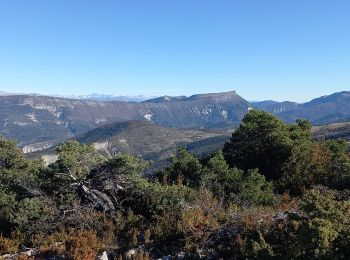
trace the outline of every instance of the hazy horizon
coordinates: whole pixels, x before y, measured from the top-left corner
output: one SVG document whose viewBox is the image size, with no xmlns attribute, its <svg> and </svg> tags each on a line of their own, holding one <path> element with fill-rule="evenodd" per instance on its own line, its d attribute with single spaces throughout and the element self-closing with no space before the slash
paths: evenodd
<svg viewBox="0 0 350 260">
<path fill-rule="evenodd" d="M 171 95 L 166 95 L 168 94 L 157 96 L 149 96 L 141 94 L 131 95 L 124 94 L 108 93 L 97 93 L 77 94 L 73 94 L 69 95 L 63 94 L 57 94 L 53 93 L 49 94 L 37 93 L 23 93 L 9 92 L 0 90 L 0 96 L 3 95 L 3 96 L 10 95 L 37 95 L 57 97 L 66 98 L 85 98 L 87 97 L 96 95 L 97 96 L 104 96 L 123 97 L 132 99 L 135 98 L 135 99 L 139 98 L 141 100 L 139 101 L 146 100 L 160 97 L 164 96 L 175 97 L 177 96 Z M 176 95 L 179 96 L 184 96 L 189 97 L 193 95 L 204 94 L 208 94 L 223 93 L 227 92 L 234 91 L 243 98 L 249 102 L 275 101 L 280 102 L 288 101 L 300 103 L 305 103 L 315 99 L 333 94 L 338 92 L 335 92 L 313 97 L 310 99 L 302 101 L 290 100 L 284 99 L 286 100 L 266 99 L 248 99 L 238 93 L 234 90 L 227 90 L 229 91 L 215 92 L 211 92 L 193 93 L 189 95 Z M 341 90 L 343 91 L 337 91 L 339 92 L 348 91 L 350 90 Z"/>
</svg>

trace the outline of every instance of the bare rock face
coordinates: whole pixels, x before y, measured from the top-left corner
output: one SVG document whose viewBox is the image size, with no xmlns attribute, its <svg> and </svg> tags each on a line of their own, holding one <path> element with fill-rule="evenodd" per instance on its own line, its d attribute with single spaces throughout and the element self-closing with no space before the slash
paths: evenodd
<svg viewBox="0 0 350 260">
<path fill-rule="evenodd" d="M 24 153 L 30 153 L 44 150 L 45 149 L 52 147 L 54 144 L 50 142 L 45 142 L 41 143 L 37 143 L 33 144 L 25 145 L 22 149 Z"/>
<path fill-rule="evenodd" d="M 9 260 L 26 259 L 30 259 L 31 256 L 34 260 L 34 258 L 38 252 L 37 250 L 33 249 L 29 249 L 29 250 L 18 253 L 12 254 L 8 254 L 2 255 L 1 254 L 0 259 L 5 260 Z"/>
<path fill-rule="evenodd" d="M 286 101 L 282 102 L 278 102 L 270 100 L 267 101 L 255 102 L 252 103 L 255 108 L 257 109 L 266 111 L 272 113 L 276 115 L 282 114 L 286 112 L 293 111 L 298 109 L 302 106 L 299 104 L 294 102 Z"/>
<path fill-rule="evenodd" d="M 130 120 L 141 120 L 168 127 L 185 128 L 210 128 L 220 126 L 232 126 L 238 124 L 250 106 L 248 102 L 232 91 L 224 93 L 196 95 L 189 97 L 165 97 L 138 103 L 131 103 L 119 101 L 111 101 L 107 102 L 59 98 L 57 97 L 22 95 L 0 96 L 0 133 L 9 138 L 17 139 L 20 147 L 24 148 L 25 152 L 39 151 L 92 129 L 105 124 Z"/>
<path fill-rule="evenodd" d="M 96 259 L 99 260 L 108 260 L 108 256 L 106 251 L 104 251 L 104 252 L 99 255 L 98 255 Z"/>
</svg>

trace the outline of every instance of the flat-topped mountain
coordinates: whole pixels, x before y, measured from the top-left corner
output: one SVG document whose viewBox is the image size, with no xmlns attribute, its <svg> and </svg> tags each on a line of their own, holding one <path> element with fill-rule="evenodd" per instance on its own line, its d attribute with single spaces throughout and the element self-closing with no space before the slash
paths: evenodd
<svg viewBox="0 0 350 260">
<path fill-rule="evenodd" d="M 0 133 L 7 137 L 17 139 L 21 147 L 27 152 L 43 149 L 83 133 L 104 124 L 132 120 L 141 120 L 168 127 L 205 129 L 224 125 L 230 127 L 237 126 L 251 104 L 232 91 L 227 93 L 196 95 L 186 98 L 175 98 L 169 103 L 166 98 L 139 103 L 132 103 L 117 101 L 103 102 L 87 100 L 69 99 L 45 96 L 18 95 L 8 96 L 0 96 Z"/>
<path fill-rule="evenodd" d="M 218 102 L 227 100 L 234 101 L 238 101 L 240 102 L 244 100 L 234 91 L 228 91 L 230 92 L 215 93 L 199 94 L 193 95 L 189 97 L 183 96 L 163 96 L 143 101 L 145 103 L 162 103 L 166 102 L 185 101 L 193 101 L 204 100 Z"/>
<path fill-rule="evenodd" d="M 169 96 L 160 97 L 137 103 L 133 102 L 113 101 L 97 101 L 82 99 L 73 99 L 36 95 L 0 95 L 0 133 L 6 137 L 17 139 L 20 145 L 26 153 L 46 148 L 105 124 L 133 120 L 140 120 L 167 127 L 204 129 L 235 128 L 248 110 L 254 108 L 270 112 L 287 122 L 293 122 L 299 118 L 309 119 L 314 125 L 320 125 L 346 121 L 350 121 L 350 92 L 346 91 L 315 99 L 309 102 L 301 104 L 287 101 L 283 102 L 267 101 L 250 103 L 241 97 L 235 91 L 221 93 L 199 94 L 188 97 L 182 96 L 173 97 Z"/>
<path fill-rule="evenodd" d="M 159 97 L 143 101 L 143 103 L 162 103 L 166 102 L 183 101 L 187 99 L 187 97 L 185 96 L 163 96 Z"/>
</svg>

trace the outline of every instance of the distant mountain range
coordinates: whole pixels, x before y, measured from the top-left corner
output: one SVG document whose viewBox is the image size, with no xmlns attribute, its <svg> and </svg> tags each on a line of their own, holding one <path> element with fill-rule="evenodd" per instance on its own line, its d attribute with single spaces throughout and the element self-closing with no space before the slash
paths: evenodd
<svg viewBox="0 0 350 260">
<path fill-rule="evenodd" d="M 306 103 L 265 101 L 261 102 L 249 102 L 232 91 L 221 93 L 201 94 L 188 97 L 183 96 L 175 97 L 167 96 L 155 98 L 139 102 L 109 101 L 95 101 L 88 98 L 78 99 L 73 99 L 36 95 L 0 95 L 0 133 L 7 137 L 17 139 L 21 148 L 26 152 L 36 151 L 50 147 L 68 139 L 85 133 L 99 126 L 112 123 L 132 120 L 145 121 L 157 125 L 176 128 L 211 129 L 226 129 L 231 130 L 237 127 L 244 115 L 251 109 L 261 109 L 273 113 L 287 122 L 293 122 L 298 118 L 309 119 L 314 125 L 327 124 L 337 122 L 350 121 L 350 92 L 341 92 L 315 99 Z"/>
<path fill-rule="evenodd" d="M 209 128 L 236 127 L 251 105 L 233 91 L 231 92 L 200 95 L 196 95 L 178 100 L 159 102 L 159 100 L 150 100 L 138 103 L 115 101 L 104 102 L 98 101 L 72 99 L 44 96 L 20 95 L 0 96 L 0 131 L 4 136 L 17 139 L 21 148 L 26 152 L 38 150 L 46 148 L 83 133 L 104 124 L 132 120 L 141 120 L 168 127 L 205 129 Z"/>
<path fill-rule="evenodd" d="M 52 95 L 44 95 L 32 93 L 11 93 L 3 91 L 0 91 L 0 96 L 9 96 L 20 95 L 25 96 L 23 95 L 38 96 L 49 96 L 62 98 L 71 99 L 91 100 L 94 101 L 114 101 L 135 102 L 140 102 L 154 98 L 157 98 L 154 96 L 146 96 L 142 95 L 132 96 L 121 95 L 109 94 L 103 94 L 95 93 L 84 95 L 60 95 L 56 94 Z"/>
<path fill-rule="evenodd" d="M 256 108 L 267 111 L 272 113 L 276 115 L 287 122 L 294 122 L 297 118 L 302 118 L 310 120 L 314 125 L 320 125 L 333 123 L 337 122 L 341 122 L 350 121 L 350 91 L 344 91 L 342 92 L 334 93 L 334 94 L 314 99 L 309 102 L 301 104 L 296 103 L 287 101 L 285 102 L 265 101 L 261 102 L 255 102 L 251 104 Z"/>
<path fill-rule="evenodd" d="M 156 97 L 142 96 L 144 95 L 132 96 L 115 95 L 92 93 L 94 94 L 82 95 L 65 95 L 67 96 L 54 95 L 54 96 L 71 99 L 94 100 L 92 101 L 115 101 L 134 102 L 140 102 Z"/>
</svg>

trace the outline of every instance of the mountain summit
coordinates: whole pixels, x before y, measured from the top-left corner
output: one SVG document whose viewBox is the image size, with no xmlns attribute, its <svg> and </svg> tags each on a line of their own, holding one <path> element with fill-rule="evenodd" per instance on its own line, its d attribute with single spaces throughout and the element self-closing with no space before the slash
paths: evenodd
<svg viewBox="0 0 350 260">
<path fill-rule="evenodd" d="M 187 97 L 165 97 L 154 99 L 139 103 L 115 101 L 102 102 L 83 99 L 82 100 L 45 96 L 20 95 L 10 96 L 0 96 L 0 133 L 8 137 L 17 139 L 26 152 L 33 151 L 51 146 L 104 124 L 132 120 L 141 120 L 168 127 L 183 128 L 213 128 L 225 126 L 232 127 L 237 126 L 250 106 L 248 102 L 234 92 L 203 94 Z"/>
<path fill-rule="evenodd" d="M 338 122 L 350 121 L 350 91 L 344 91 L 340 92 L 314 99 L 307 103 L 299 104 L 292 102 L 276 102 L 273 104 L 265 104 L 262 102 L 252 104 L 257 108 L 268 111 L 276 115 L 282 119 L 288 122 L 294 122 L 297 118 L 302 118 L 310 120 L 314 125 L 320 125 L 333 123 Z"/>
<path fill-rule="evenodd" d="M 36 95 L 0 95 L 0 133 L 6 137 L 17 139 L 21 147 L 27 152 L 43 149 L 51 146 L 105 124 L 133 120 L 145 121 L 150 123 L 167 127 L 204 129 L 217 128 L 235 128 L 249 109 L 254 108 L 270 112 L 287 122 L 294 122 L 299 118 L 309 119 L 315 125 L 346 121 L 350 121 L 350 91 L 345 91 L 318 98 L 306 103 L 300 104 L 288 101 L 284 102 L 267 101 L 250 103 L 233 91 L 228 92 L 191 95 L 190 97 L 180 96 L 176 97 L 166 96 L 156 98 L 137 103 L 133 102 L 113 101 L 98 101 L 83 99 L 73 99 Z"/>
</svg>

